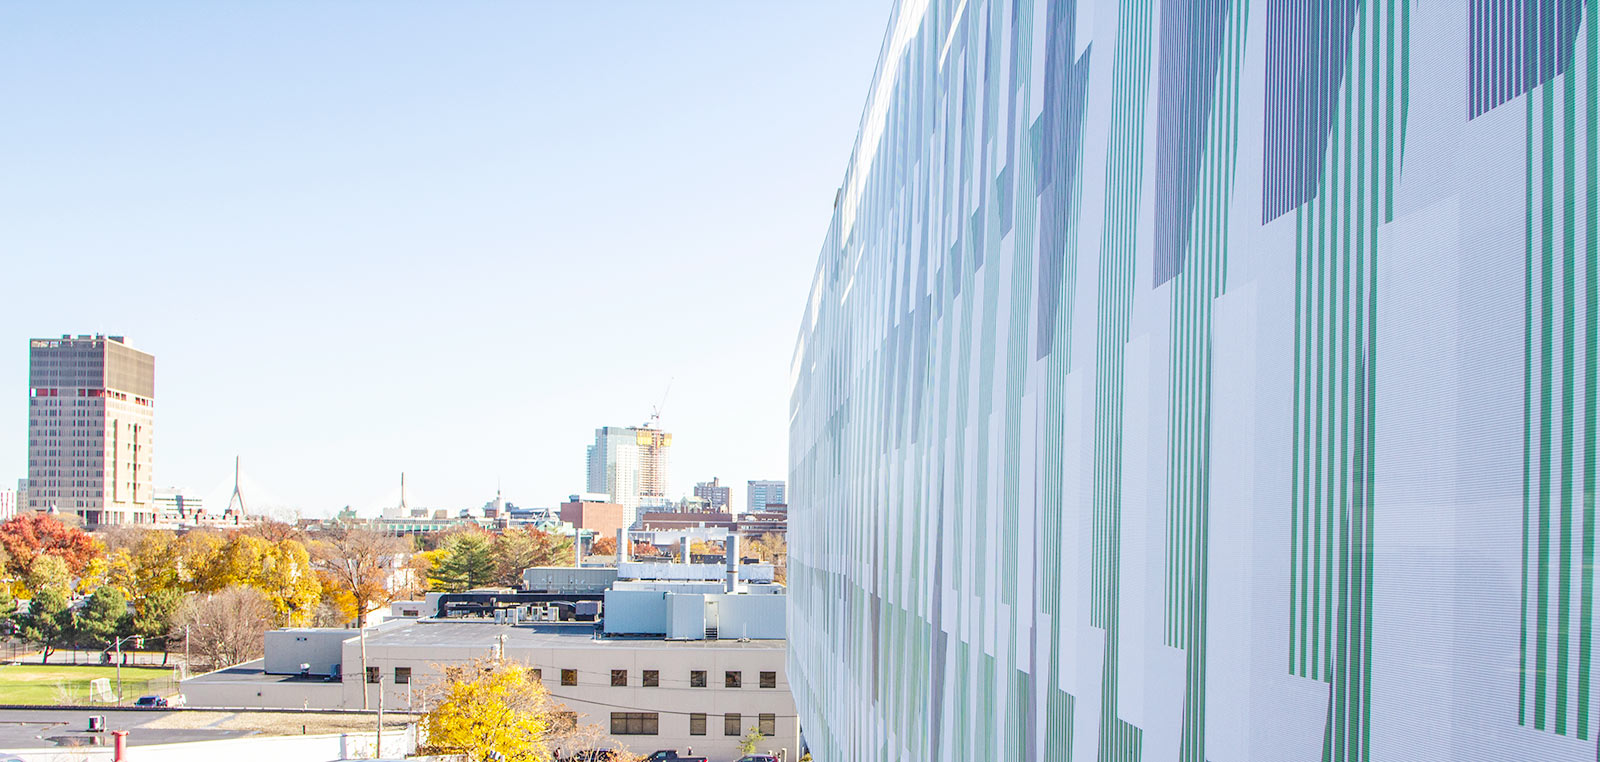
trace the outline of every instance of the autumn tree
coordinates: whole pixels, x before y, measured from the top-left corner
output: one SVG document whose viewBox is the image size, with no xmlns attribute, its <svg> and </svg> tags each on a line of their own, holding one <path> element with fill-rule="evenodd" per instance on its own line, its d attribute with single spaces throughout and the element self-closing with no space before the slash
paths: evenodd
<svg viewBox="0 0 1600 762">
<path fill-rule="evenodd" d="M 459 592 L 487 585 L 495 579 L 495 564 L 492 541 L 486 533 L 469 531 L 453 535 L 442 549 L 444 553 L 438 560 L 430 575 L 435 589 L 447 592 Z"/>
<path fill-rule="evenodd" d="M 313 569 L 308 551 L 301 543 L 293 539 L 283 539 L 273 544 L 261 573 L 252 579 L 252 583 L 266 594 L 274 610 L 274 622 L 280 626 L 288 626 L 309 624 L 320 601 L 322 587 Z"/>
<path fill-rule="evenodd" d="M 26 566 L 30 566 L 35 558 L 42 555 L 58 556 L 65 562 L 71 575 L 79 575 L 92 558 L 103 553 L 89 534 L 77 528 L 68 526 L 54 516 L 40 513 L 29 513 L 12 517 L 0 524 L 0 544 L 12 558 Z"/>
<path fill-rule="evenodd" d="M 28 613 L 18 616 L 19 634 L 24 640 L 40 645 L 42 652 L 41 663 L 48 663 L 48 659 L 59 647 L 67 644 L 73 632 L 73 621 L 67 591 L 62 587 L 48 586 L 38 590 L 30 601 Z"/>
<path fill-rule="evenodd" d="M 748 553 L 763 563 L 772 564 L 775 569 L 775 580 L 781 584 L 786 583 L 787 559 L 787 547 L 785 535 L 778 533 L 769 532 L 749 541 L 745 546 Z"/>
<path fill-rule="evenodd" d="M 214 558 L 228 541 L 222 533 L 209 529 L 194 529 L 185 532 L 174 540 L 171 552 L 174 557 L 174 571 L 180 586 L 188 592 L 213 591 L 227 585 L 217 585 L 207 578 L 208 573 L 215 568 Z"/>
<path fill-rule="evenodd" d="M 531 678 L 525 663 L 501 659 L 482 659 L 469 663 L 444 666 L 444 680 L 428 689 L 427 710 L 421 721 L 421 753 L 463 755 L 471 762 L 502 760 L 506 762 L 550 762 L 579 750 L 598 749 L 605 737 L 597 726 L 575 724 L 563 705 L 553 700 L 540 681 Z M 617 762 L 635 762 L 641 758 L 618 746 L 613 748 L 608 758 Z"/>
<path fill-rule="evenodd" d="M 725 553 L 724 546 L 720 543 L 701 540 L 694 540 L 691 544 L 690 551 L 692 555 L 720 555 Z"/>
<path fill-rule="evenodd" d="M 250 584 L 260 572 L 272 550 L 271 543 L 258 537 L 242 534 L 235 534 L 206 556 L 199 579 L 201 591 L 212 592 L 229 587 Z"/>
<path fill-rule="evenodd" d="M 295 540 L 304 544 L 306 541 L 305 532 L 293 524 L 287 522 L 269 519 L 239 531 L 259 537 L 273 543 L 278 543 L 284 540 Z"/>
<path fill-rule="evenodd" d="M 655 545 L 645 542 L 636 542 L 631 546 L 632 554 L 637 557 L 659 557 L 665 555 Z"/>
<path fill-rule="evenodd" d="M 315 566 L 325 581 L 332 581 L 332 590 L 337 590 L 353 602 L 358 627 L 364 626 L 367 612 L 414 593 L 414 585 L 405 569 L 405 561 L 411 546 L 405 540 L 369 530 L 340 525 L 319 535 L 313 546 Z"/>
<path fill-rule="evenodd" d="M 45 589 L 57 589 L 65 595 L 70 593 L 71 577 L 67 562 L 58 556 L 40 554 L 31 560 L 26 576 L 23 578 L 24 594 L 36 594 Z"/>
<path fill-rule="evenodd" d="M 220 668 L 261 657 L 264 633 L 272 627 L 273 609 L 265 594 L 252 587 L 234 586 L 212 593 L 189 597 L 181 604 L 172 624 L 171 637 L 182 643 L 186 638 L 192 659 L 207 670 Z"/>
<path fill-rule="evenodd" d="M 570 566 L 573 560 L 571 539 L 532 528 L 512 527 L 494 537 L 492 553 L 495 566 L 495 581 L 502 586 L 521 587 L 523 569 L 541 566 Z"/>
<path fill-rule="evenodd" d="M 119 541 L 114 545 L 108 541 L 108 549 L 106 583 L 118 586 L 127 596 L 134 597 L 160 589 L 181 589 L 183 584 L 180 574 L 179 546 L 173 533 L 165 530 L 137 530 L 139 536 L 125 540 L 117 535 L 111 535 Z"/>
<path fill-rule="evenodd" d="M 589 547 L 588 555 L 613 556 L 617 553 L 617 548 L 615 538 L 607 536 L 594 540 Z"/>
</svg>

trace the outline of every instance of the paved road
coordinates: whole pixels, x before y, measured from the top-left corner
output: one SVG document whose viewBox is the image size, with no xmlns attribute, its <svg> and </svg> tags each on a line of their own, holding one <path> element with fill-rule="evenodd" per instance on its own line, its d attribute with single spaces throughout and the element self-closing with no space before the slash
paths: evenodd
<svg viewBox="0 0 1600 762">
<path fill-rule="evenodd" d="M 129 745 L 137 745 L 220 739 L 249 735 L 252 731 L 215 728 L 170 728 L 148 727 L 151 723 L 160 720 L 168 713 L 159 711 L 99 710 L 41 710 L 0 710 L 0 749 L 35 748 L 53 746 L 55 737 L 71 737 L 91 739 L 101 737 L 110 744 L 110 733 L 87 733 L 89 715 L 101 715 L 107 718 L 107 730 L 129 730 Z"/>
<path fill-rule="evenodd" d="M 129 730 L 128 743 L 132 746 L 222 739 L 253 735 L 289 735 L 371 731 L 375 719 L 371 714 L 357 713 L 276 712 L 188 710 L 0 709 L 0 749 L 44 748 L 60 743 L 80 745 L 111 742 L 110 730 Z M 106 718 L 106 733 L 90 733 L 87 729 L 90 715 L 100 715 Z M 408 723 L 403 714 L 385 717 L 385 729 L 401 729 Z"/>
</svg>

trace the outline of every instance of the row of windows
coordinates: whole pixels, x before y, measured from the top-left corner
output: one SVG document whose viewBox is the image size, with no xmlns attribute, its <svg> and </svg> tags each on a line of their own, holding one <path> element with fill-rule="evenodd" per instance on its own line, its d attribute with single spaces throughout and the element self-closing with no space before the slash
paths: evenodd
<svg viewBox="0 0 1600 762">
<path fill-rule="evenodd" d="M 611 735 L 659 735 L 659 712 L 611 712 Z M 723 717 L 724 725 L 723 732 L 725 736 L 740 736 L 744 734 L 743 724 L 744 716 L 739 713 L 725 713 Z M 759 713 L 757 717 L 757 728 L 763 736 L 776 736 L 776 715 L 772 713 Z M 707 713 L 690 713 L 689 718 L 689 735 L 707 735 Z"/>
<path fill-rule="evenodd" d="M 641 687 L 660 687 L 660 670 L 641 670 Z M 627 687 L 629 683 L 627 669 L 615 669 L 610 672 L 610 685 L 614 687 Z M 742 688 L 743 671 L 731 670 L 725 672 L 724 683 L 725 688 Z M 777 688 L 776 671 L 760 671 L 759 676 L 759 687 L 766 689 Z M 578 669 L 561 669 L 560 682 L 562 686 L 578 686 Z M 707 671 L 693 669 L 690 673 L 690 687 L 707 687 Z M 394 684 L 409 684 L 412 672 L 410 667 L 395 667 L 394 672 Z M 380 679 L 380 667 L 366 667 L 366 682 L 376 684 Z M 536 681 L 542 681 L 542 668 L 531 668 L 528 673 Z"/>
<path fill-rule="evenodd" d="M 743 671 L 729 670 L 724 674 L 724 688 L 742 688 L 743 680 Z M 659 670 L 641 670 L 641 687 L 659 687 Z M 617 687 L 625 687 L 629 685 L 627 669 L 612 669 L 610 686 Z M 776 688 L 776 671 L 761 671 L 759 675 L 759 687 L 764 688 Z M 691 670 L 690 675 L 690 687 L 707 687 L 707 673 L 703 670 Z M 563 670 L 563 685 L 576 685 L 576 670 Z M 567 683 L 567 672 L 572 672 L 573 682 Z"/>
</svg>

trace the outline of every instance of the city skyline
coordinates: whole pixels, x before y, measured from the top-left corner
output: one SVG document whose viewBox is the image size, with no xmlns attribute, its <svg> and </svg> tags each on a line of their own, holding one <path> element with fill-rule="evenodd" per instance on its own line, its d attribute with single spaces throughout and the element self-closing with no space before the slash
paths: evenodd
<svg viewBox="0 0 1600 762">
<path fill-rule="evenodd" d="M 9 171 L 0 195 L 0 245 L 17 288 L 0 308 L 0 384 L 16 402 L 0 418 L 0 480 L 26 477 L 26 340 L 63 334 L 120 334 L 162 362 L 154 484 L 192 489 L 210 505 L 226 505 L 238 454 L 253 509 L 296 508 L 313 517 L 347 506 L 374 512 L 397 499 L 396 473 L 409 473 L 412 503 L 452 507 L 481 505 L 498 486 L 519 502 L 553 505 L 585 486 L 579 447 L 598 425 L 640 425 L 672 383 L 662 422 L 678 436 L 678 472 L 762 479 L 785 475 L 787 394 L 795 321 L 815 260 L 818 215 L 831 205 L 890 3 L 818 2 L 801 8 L 639 6 L 622 17 L 594 9 L 364 10 L 307 5 L 222 12 L 199 5 L 102 9 L 91 18 L 62 8 L 0 8 L 0 92 L 19 114 L 0 127 L 0 161 Z M 709 347 L 740 353 L 738 374 L 706 366 L 698 357 Z M 71 273 L 71 287 L 46 285 Z"/>
</svg>

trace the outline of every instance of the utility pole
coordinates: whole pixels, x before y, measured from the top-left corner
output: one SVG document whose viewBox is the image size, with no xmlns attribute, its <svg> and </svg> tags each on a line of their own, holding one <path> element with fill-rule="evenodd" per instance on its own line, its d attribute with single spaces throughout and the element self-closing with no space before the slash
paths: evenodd
<svg viewBox="0 0 1600 762">
<path fill-rule="evenodd" d="M 369 692 L 365 687 L 366 683 L 367 667 L 366 640 L 365 627 L 361 628 L 359 637 L 360 641 L 361 674 L 359 678 L 363 686 L 362 690 L 363 696 L 363 710 L 369 710 Z"/>
<path fill-rule="evenodd" d="M 120 707 L 122 703 L 121 653 L 121 646 L 122 638 L 116 639 L 116 656 L 117 660 L 116 667 L 117 691 L 117 703 Z"/>
<path fill-rule="evenodd" d="M 190 673 L 190 624 L 184 624 L 184 644 L 185 648 L 184 659 L 184 674 L 186 678 Z"/>
<path fill-rule="evenodd" d="M 384 703 L 384 693 L 382 687 L 382 678 L 380 673 L 378 684 L 378 703 L 376 737 L 374 755 L 374 759 L 382 759 L 382 749 L 383 723 Z"/>
</svg>

